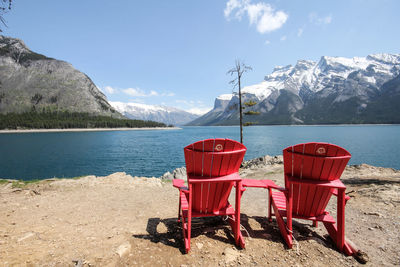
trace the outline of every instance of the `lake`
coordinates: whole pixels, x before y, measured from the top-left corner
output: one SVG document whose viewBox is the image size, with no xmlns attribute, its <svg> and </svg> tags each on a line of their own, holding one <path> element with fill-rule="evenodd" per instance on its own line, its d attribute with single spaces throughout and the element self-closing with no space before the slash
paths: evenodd
<svg viewBox="0 0 400 267">
<path fill-rule="evenodd" d="M 21 179 L 40 179 L 56 177 L 73 177 L 93 174 L 99 176 L 104 176 L 116 172 L 125 172 L 134 176 L 158 177 L 167 172 L 184 165 L 183 147 L 196 141 L 208 138 L 228 138 L 239 140 L 239 127 L 185 127 L 175 130 L 123 131 L 93 132 L 24 133 L 12 134 L 0 134 L 0 178 Z M 400 125 L 342 125 L 340 126 L 253 126 L 244 128 L 244 143 L 248 149 L 244 159 L 249 159 L 266 155 L 280 155 L 285 147 L 299 143 L 316 141 L 333 143 L 343 147 L 353 155 L 349 164 L 367 163 L 372 165 L 400 169 Z"/>
</svg>

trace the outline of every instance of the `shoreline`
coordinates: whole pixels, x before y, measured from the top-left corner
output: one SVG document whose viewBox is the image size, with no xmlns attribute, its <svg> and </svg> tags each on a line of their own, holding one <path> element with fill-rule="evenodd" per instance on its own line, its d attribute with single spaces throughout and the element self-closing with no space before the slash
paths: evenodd
<svg viewBox="0 0 400 267">
<path fill-rule="evenodd" d="M 399 122 L 394 124 L 255 124 L 244 127 L 254 127 L 273 126 L 285 126 L 298 127 L 296 126 L 305 127 L 324 126 L 332 127 L 333 126 L 400 126 Z M 204 126 L 194 125 L 186 125 L 183 127 L 239 127 L 239 125 L 208 125 Z"/>
<path fill-rule="evenodd" d="M 180 130 L 183 128 L 175 127 L 144 127 L 142 128 L 81 128 L 59 129 L 31 129 L 9 130 L 0 130 L 0 134 L 5 133 L 39 133 L 58 132 L 87 132 L 108 131 L 134 131 L 155 130 Z"/>
</svg>

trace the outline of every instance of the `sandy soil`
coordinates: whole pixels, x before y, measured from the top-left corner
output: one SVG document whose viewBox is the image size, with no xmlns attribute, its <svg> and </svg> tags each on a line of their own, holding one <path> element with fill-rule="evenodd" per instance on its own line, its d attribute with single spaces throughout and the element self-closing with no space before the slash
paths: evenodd
<svg viewBox="0 0 400 267">
<path fill-rule="evenodd" d="M 8 130 L 0 130 L 0 133 L 21 133 L 52 132 L 82 132 L 103 131 L 131 131 L 152 130 L 173 130 L 182 129 L 178 127 L 144 127 L 142 128 L 81 128 L 59 129 L 30 129 Z"/>
<path fill-rule="evenodd" d="M 215 218 L 196 220 L 193 227 L 192 249 L 189 254 L 183 254 L 183 245 L 180 225 L 177 223 L 178 193 L 169 180 L 132 177 L 123 173 L 115 173 L 106 177 L 89 176 L 76 180 L 50 180 L 19 187 L 10 183 L 0 184 L 0 263 L 4 266 L 125 266 L 129 265 L 152 266 L 217 266 L 259 266 L 355 266 L 362 265 L 354 258 L 345 256 L 335 250 L 323 227 L 313 228 L 309 222 L 297 221 L 294 226 L 294 235 L 298 243 L 292 250 L 287 249 L 274 220 L 271 224 L 266 220 L 267 204 L 266 190 L 251 188 L 243 194 L 241 222 L 248 234 L 244 230 L 246 249 L 240 250 L 235 247 L 229 227 L 222 221 Z M 342 178 L 352 199 L 346 205 L 346 236 L 369 256 L 366 266 L 400 266 L 400 171 L 361 165 L 348 167 Z M 243 178 L 270 179 L 281 184 L 283 167 L 279 160 L 266 158 L 255 164 L 250 164 L 240 171 Z M 334 213 L 336 204 L 332 201 L 329 208 Z"/>
</svg>

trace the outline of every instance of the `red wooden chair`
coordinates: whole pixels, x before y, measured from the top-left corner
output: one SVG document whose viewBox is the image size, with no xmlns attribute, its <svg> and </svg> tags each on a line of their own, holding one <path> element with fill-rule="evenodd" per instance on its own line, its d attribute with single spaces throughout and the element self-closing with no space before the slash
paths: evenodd
<svg viewBox="0 0 400 267">
<path fill-rule="evenodd" d="M 352 255 L 354 249 L 345 241 L 345 203 L 348 197 L 345 196 L 345 187 L 339 179 L 352 155 L 344 149 L 335 145 L 324 143 L 306 143 L 289 147 L 283 150 L 284 168 L 285 184 L 285 188 L 269 187 L 269 218 L 271 221 L 271 216 L 275 215 L 281 233 L 287 245 L 291 248 L 293 243 L 292 236 L 292 218 L 312 220 L 316 227 L 318 221 L 322 221 L 330 236 L 338 247 L 339 251 L 343 251 L 348 255 Z M 325 210 L 332 195 L 337 196 L 337 221 Z M 274 210 L 274 214 L 271 214 L 271 205 Z M 286 222 L 283 220 L 286 216 Z"/>
<path fill-rule="evenodd" d="M 244 240 L 241 234 L 240 227 L 240 200 L 241 178 L 238 173 L 241 164 L 246 151 L 246 147 L 240 143 L 229 139 L 206 139 L 208 140 L 199 141 L 185 147 L 184 150 L 187 174 L 187 186 L 184 186 L 184 182 L 181 178 L 173 180 L 173 186 L 179 188 L 179 207 L 178 216 L 182 224 L 186 254 L 190 251 L 191 222 L 193 217 L 224 216 L 228 216 L 228 220 L 232 228 L 236 245 L 244 248 Z M 228 199 L 233 186 L 236 188 L 236 194 L 235 209 L 229 204 Z"/>
</svg>

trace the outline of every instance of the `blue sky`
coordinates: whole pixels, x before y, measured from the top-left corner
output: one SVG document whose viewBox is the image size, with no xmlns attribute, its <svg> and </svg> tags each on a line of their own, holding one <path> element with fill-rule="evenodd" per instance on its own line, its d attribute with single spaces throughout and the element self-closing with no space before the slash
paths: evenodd
<svg viewBox="0 0 400 267">
<path fill-rule="evenodd" d="M 331 1 L 311 0 L 307 1 L 287 0 L 264 1 L 250 0 L 182 0 L 178 1 L 152 0 L 140 1 L 122 0 L 118 1 L 88 0 L 83 1 L 73 0 L 65 1 L 43 0 L 14 0 L 11 11 L 4 16 L 9 28 L 2 27 L 4 35 L 22 39 L 33 51 L 66 61 L 89 76 L 111 101 L 133 102 L 173 106 L 186 110 L 204 111 L 213 107 L 214 98 L 221 94 L 232 93 L 231 77 L 225 74 L 234 65 L 235 59 L 241 59 L 254 70 L 244 75 L 242 85 L 257 84 L 278 65 L 295 64 L 298 59 L 318 60 L 322 55 L 350 57 L 379 53 L 400 53 L 400 0 L 341 0 Z"/>
</svg>

